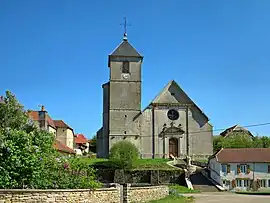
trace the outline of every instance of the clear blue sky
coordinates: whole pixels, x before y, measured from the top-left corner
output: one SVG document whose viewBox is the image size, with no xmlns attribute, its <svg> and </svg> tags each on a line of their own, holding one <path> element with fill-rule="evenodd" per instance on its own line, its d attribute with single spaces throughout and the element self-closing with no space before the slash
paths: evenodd
<svg viewBox="0 0 270 203">
<path fill-rule="evenodd" d="M 62 119 L 75 129 L 75 133 L 83 133 L 90 137 L 100 128 L 102 121 L 102 90 L 101 85 L 107 81 L 109 76 L 109 70 L 107 66 L 108 54 L 120 43 L 123 33 L 123 28 L 119 25 L 125 15 L 132 25 L 128 30 L 129 40 L 144 57 L 143 72 L 142 98 L 143 108 L 156 96 L 169 80 L 174 79 L 203 110 L 209 117 L 215 128 L 224 128 L 236 124 L 245 125 L 270 122 L 270 56 L 270 1 L 229 0 L 183 1 L 179 0 L 161 1 L 152 0 L 144 1 L 140 0 L 136 1 L 120 0 L 116 1 L 94 0 L 90 1 L 52 0 L 41 1 L 31 0 L 20 1 L 14 0 L 1 0 L 0 5 L 0 68 L 1 72 L 0 93 L 3 94 L 8 89 L 12 91 L 26 108 L 37 109 L 39 104 L 44 104 L 53 119 Z M 270 126 L 250 128 L 250 130 L 261 135 L 270 135 Z"/>
</svg>

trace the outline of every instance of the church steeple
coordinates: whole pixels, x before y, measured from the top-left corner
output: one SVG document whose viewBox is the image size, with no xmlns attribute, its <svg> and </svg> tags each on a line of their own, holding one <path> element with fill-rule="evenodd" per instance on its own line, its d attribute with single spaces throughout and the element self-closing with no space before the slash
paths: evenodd
<svg viewBox="0 0 270 203">
<path fill-rule="evenodd" d="M 126 18 L 124 18 L 125 22 L 121 24 L 119 24 L 124 26 L 124 33 L 123 40 L 113 51 L 109 56 L 108 67 L 110 67 L 110 62 L 115 61 L 115 62 L 120 61 L 127 61 L 125 60 L 134 61 L 143 60 L 143 56 L 130 44 L 127 37 L 127 26 L 129 26 L 129 24 L 127 24 Z M 128 58 L 130 59 L 127 59 Z"/>
</svg>

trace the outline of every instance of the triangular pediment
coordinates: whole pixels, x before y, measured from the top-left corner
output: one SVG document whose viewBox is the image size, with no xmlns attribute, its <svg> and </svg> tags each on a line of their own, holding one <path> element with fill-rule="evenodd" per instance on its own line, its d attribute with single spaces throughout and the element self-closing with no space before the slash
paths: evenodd
<svg viewBox="0 0 270 203">
<path fill-rule="evenodd" d="M 160 93 L 156 97 L 152 102 L 152 103 L 163 104 L 169 103 L 168 104 L 172 103 L 189 104 L 193 104 L 192 100 L 187 96 L 187 95 L 180 87 L 175 81 L 170 81 Z"/>
<path fill-rule="evenodd" d="M 208 121 L 208 118 L 202 111 L 191 99 L 177 83 L 173 80 L 169 82 L 165 87 L 155 98 L 152 102 L 152 104 L 160 104 L 164 105 L 169 104 L 167 105 L 174 104 L 189 104 L 194 105 L 194 107 L 200 111 L 207 119 Z"/>
<path fill-rule="evenodd" d="M 110 55 L 111 56 L 115 56 L 132 57 L 142 57 L 136 50 L 127 40 L 123 40 L 120 44 Z"/>
</svg>

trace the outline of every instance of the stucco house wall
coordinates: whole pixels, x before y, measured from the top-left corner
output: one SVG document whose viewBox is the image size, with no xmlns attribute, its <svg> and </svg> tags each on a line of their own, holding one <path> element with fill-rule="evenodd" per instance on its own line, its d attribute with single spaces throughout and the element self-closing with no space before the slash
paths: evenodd
<svg viewBox="0 0 270 203">
<path fill-rule="evenodd" d="M 67 128 L 62 128 L 58 127 L 56 133 L 56 139 L 60 141 L 62 143 L 66 145 L 72 149 L 74 148 L 74 135 L 72 130 Z"/>
<path fill-rule="evenodd" d="M 270 188 L 270 174 L 268 170 L 270 163 L 254 163 L 250 162 L 244 163 L 221 163 L 217 162 L 216 158 L 214 158 L 209 161 L 210 177 L 222 186 L 227 189 L 230 190 L 234 189 L 235 190 L 247 190 L 250 186 L 251 185 L 245 186 L 244 185 L 244 179 L 249 180 L 249 184 L 253 181 L 261 180 L 265 180 L 265 187 L 260 187 L 263 188 Z M 237 171 L 237 167 L 242 164 L 243 165 L 249 166 L 250 170 L 250 172 L 243 173 L 243 172 L 238 173 Z M 230 171 L 229 173 L 225 172 L 222 171 L 222 164 L 231 166 L 230 167 Z M 236 181 L 235 185 L 235 188 L 233 188 L 232 181 L 237 180 L 238 178 L 241 182 L 241 187 L 238 186 Z"/>
</svg>

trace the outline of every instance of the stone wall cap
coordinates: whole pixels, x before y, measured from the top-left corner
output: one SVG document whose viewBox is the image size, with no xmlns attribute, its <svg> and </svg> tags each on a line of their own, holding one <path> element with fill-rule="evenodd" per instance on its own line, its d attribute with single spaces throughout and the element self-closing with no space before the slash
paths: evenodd
<svg viewBox="0 0 270 203">
<path fill-rule="evenodd" d="M 0 193 L 27 193 L 40 192 L 44 193 L 51 192 L 85 192 L 90 191 L 88 192 L 95 191 L 113 191 L 118 189 L 115 187 L 109 187 L 111 188 L 106 188 L 88 189 L 0 189 Z"/>
<path fill-rule="evenodd" d="M 168 188 L 168 186 L 164 185 L 160 185 L 156 186 L 137 186 L 139 187 L 135 186 L 130 187 L 131 190 L 142 189 L 151 189 L 164 188 Z"/>
</svg>

